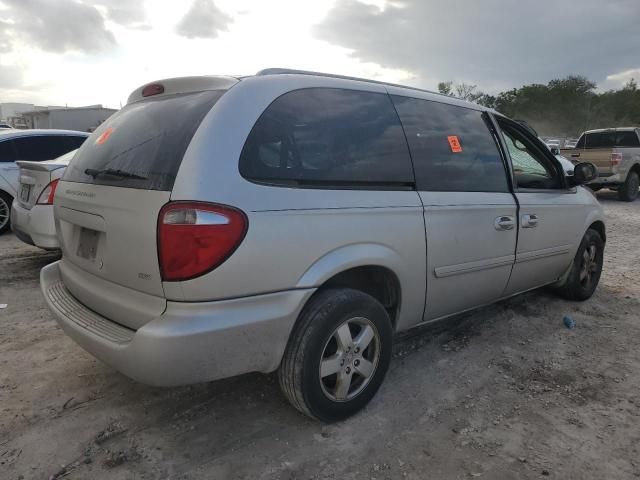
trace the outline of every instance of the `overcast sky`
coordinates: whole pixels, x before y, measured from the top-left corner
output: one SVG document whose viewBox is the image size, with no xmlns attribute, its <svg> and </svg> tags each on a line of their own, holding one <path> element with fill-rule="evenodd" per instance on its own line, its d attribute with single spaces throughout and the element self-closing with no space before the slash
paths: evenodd
<svg viewBox="0 0 640 480">
<path fill-rule="evenodd" d="M 265 67 L 289 67 L 360 76 L 433 89 L 439 81 L 451 80 L 476 84 L 484 91 L 493 92 L 573 74 L 587 75 L 603 89 L 617 88 L 633 77 L 640 80 L 640 0 L 538 0 L 534 2 L 510 0 L 414 0 L 396 1 L 374 0 L 193 0 L 0 0 L 0 102 L 21 101 L 46 105 L 84 105 L 98 103 L 118 107 L 135 87 L 153 80 L 175 76 L 213 74 L 251 74 Z"/>
</svg>

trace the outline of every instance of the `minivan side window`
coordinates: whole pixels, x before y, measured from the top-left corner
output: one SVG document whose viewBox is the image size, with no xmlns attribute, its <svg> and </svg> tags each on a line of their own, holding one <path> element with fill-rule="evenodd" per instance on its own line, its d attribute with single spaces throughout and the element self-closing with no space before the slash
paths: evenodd
<svg viewBox="0 0 640 480">
<path fill-rule="evenodd" d="M 557 189 L 563 186 L 560 175 L 551 160 L 545 152 L 546 148 L 535 143 L 514 125 L 500 118 L 499 123 L 511 160 L 516 188 L 522 189 Z"/>
<path fill-rule="evenodd" d="M 311 187 L 342 188 L 360 187 L 405 188 L 413 185 L 414 180 L 409 152 L 401 125 L 388 95 L 380 93 L 330 88 L 309 88 L 289 92 L 274 100 L 256 122 L 245 144 L 240 158 L 239 167 L 241 175 L 251 181 L 277 185 L 298 185 Z"/>
<path fill-rule="evenodd" d="M 416 186 L 420 191 L 489 192 L 509 192 L 506 169 L 498 147 L 481 111 L 432 101 L 400 96 L 392 96 L 393 101 L 402 122 L 410 148 L 416 175 Z"/>
</svg>

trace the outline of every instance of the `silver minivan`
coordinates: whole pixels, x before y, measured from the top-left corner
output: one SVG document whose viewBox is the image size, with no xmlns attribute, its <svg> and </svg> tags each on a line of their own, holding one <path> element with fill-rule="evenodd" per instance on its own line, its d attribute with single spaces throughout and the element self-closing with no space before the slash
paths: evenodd
<svg viewBox="0 0 640 480">
<path fill-rule="evenodd" d="M 389 366 L 394 333 L 550 284 L 568 299 L 583 300 L 590 298 L 600 280 L 606 236 L 602 209 L 590 191 L 578 185 L 595 177 L 593 164 L 577 164 L 573 177 L 566 177 L 560 164 L 543 143 L 521 125 L 483 107 L 425 91 L 388 84 L 310 72 L 270 69 L 249 77 L 192 77 L 158 81 L 134 90 L 125 107 L 101 125 L 81 147 L 58 184 L 54 204 L 57 230 L 64 257 L 41 271 L 42 292 L 63 330 L 87 351 L 132 378 L 151 385 L 168 386 L 208 381 L 250 372 L 278 372 L 283 391 L 296 409 L 325 422 L 343 419 L 364 407 L 377 391 Z"/>
</svg>

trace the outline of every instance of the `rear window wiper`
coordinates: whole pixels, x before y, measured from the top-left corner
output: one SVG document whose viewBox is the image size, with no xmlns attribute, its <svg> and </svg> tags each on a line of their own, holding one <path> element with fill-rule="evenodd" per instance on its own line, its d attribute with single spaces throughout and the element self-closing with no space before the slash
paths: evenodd
<svg viewBox="0 0 640 480">
<path fill-rule="evenodd" d="M 120 169 L 113 169 L 109 168 L 105 169 L 98 169 L 86 168 L 84 173 L 95 178 L 102 175 L 106 175 L 111 176 L 123 178 L 134 179 L 147 180 L 147 177 L 127 172 Z"/>
</svg>

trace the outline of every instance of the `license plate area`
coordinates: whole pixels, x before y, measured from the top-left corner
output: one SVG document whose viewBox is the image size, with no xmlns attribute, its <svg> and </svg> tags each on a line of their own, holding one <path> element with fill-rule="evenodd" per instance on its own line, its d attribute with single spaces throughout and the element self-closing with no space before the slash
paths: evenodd
<svg viewBox="0 0 640 480">
<path fill-rule="evenodd" d="M 24 203 L 28 203 L 31 191 L 31 189 L 32 185 L 27 184 L 23 184 L 21 185 L 20 194 L 20 200 Z"/>
<path fill-rule="evenodd" d="M 80 230 L 78 246 L 76 254 L 79 257 L 89 261 L 94 262 L 96 258 L 97 251 L 100 232 L 90 229 L 82 227 Z"/>
</svg>

